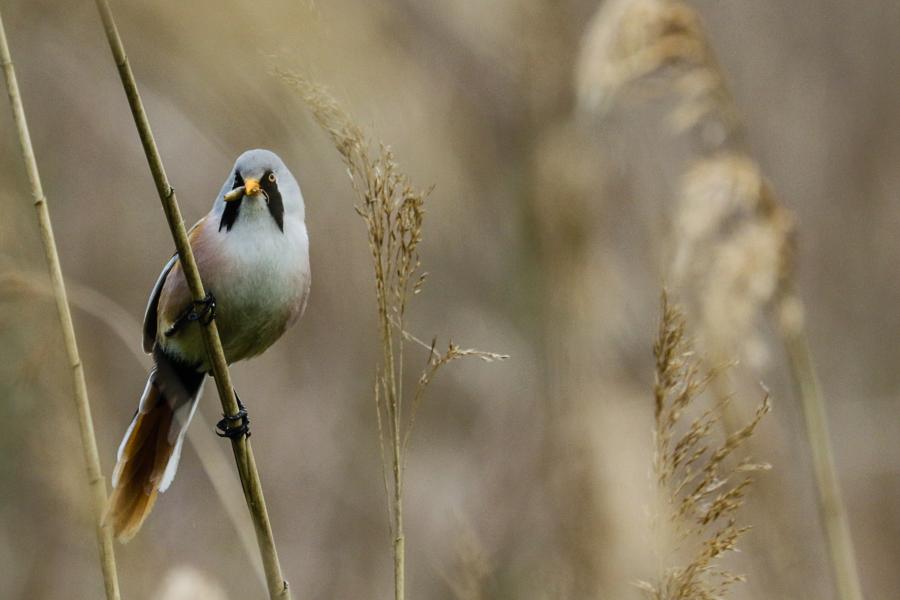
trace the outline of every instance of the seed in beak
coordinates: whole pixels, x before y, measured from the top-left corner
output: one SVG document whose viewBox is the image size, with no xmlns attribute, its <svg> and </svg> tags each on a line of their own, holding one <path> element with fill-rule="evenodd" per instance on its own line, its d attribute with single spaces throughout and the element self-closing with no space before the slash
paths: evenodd
<svg viewBox="0 0 900 600">
<path fill-rule="evenodd" d="M 245 186 L 239 186 L 224 195 L 225 202 L 230 202 L 241 199 L 245 193 Z"/>
</svg>

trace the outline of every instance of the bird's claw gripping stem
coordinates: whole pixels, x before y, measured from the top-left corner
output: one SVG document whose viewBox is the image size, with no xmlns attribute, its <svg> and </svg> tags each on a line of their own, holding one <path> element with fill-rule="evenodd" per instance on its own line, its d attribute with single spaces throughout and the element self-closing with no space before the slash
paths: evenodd
<svg viewBox="0 0 900 600">
<path fill-rule="evenodd" d="M 223 418 L 216 424 L 216 434 L 220 437 L 226 437 L 233 440 L 243 436 L 250 437 L 251 433 L 249 427 L 250 420 L 246 409 L 242 403 L 239 397 L 235 394 L 239 409 L 235 415 L 227 415 L 223 413 Z M 231 423 L 236 420 L 240 420 L 241 424 L 235 427 Z"/>
<path fill-rule="evenodd" d="M 187 316 L 187 321 L 199 321 L 202 325 L 207 325 L 215 318 L 216 306 L 216 301 L 211 292 L 207 292 L 203 299 L 199 301 L 194 301 L 192 307 Z"/>
<path fill-rule="evenodd" d="M 199 301 L 193 301 L 181 315 L 179 315 L 173 323 L 165 332 L 166 337 L 170 337 L 179 331 L 186 325 L 192 322 L 198 322 L 203 325 L 207 325 L 215 318 L 216 308 L 216 301 L 211 292 L 207 292 L 204 298 Z"/>
</svg>

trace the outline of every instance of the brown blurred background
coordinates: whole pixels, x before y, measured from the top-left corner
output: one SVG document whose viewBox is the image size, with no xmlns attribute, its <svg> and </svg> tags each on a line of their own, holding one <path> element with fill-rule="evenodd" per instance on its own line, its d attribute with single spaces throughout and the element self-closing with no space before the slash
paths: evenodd
<svg viewBox="0 0 900 600">
<path fill-rule="evenodd" d="M 502 364 L 459 363 L 441 372 L 417 421 L 407 481 L 409 598 L 638 598 L 632 581 L 653 575 L 646 520 L 651 444 L 652 340 L 669 257 L 666 243 L 684 149 L 667 141 L 654 110 L 601 121 L 576 110 L 574 65 L 597 0 L 241 2 L 147 0 L 113 4 L 169 175 L 189 223 L 205 214 L 239 152 L 261 146 L 278 152 L 302 183 L 311 240 L 313 291 L 304 320 L 267 354 L 232 371 L 252 415 L 255 449 L 284 568 L 297 598 L 381 599 L 390 595 L 390 554 L 371 390 L 378 349 L 368 248 L 344 168 L 295 93 L 267 72 L 273 63 L 300 70 L 328 86 L 374 136 L 390 144 L 415 183 L 436 186 L 429 200 L 422 255 L 430 280 L 412 308 L 410 328 L 422 337 L 449 333 L 459 344 L 511 354 Z M 746 125 L 746 143 L 797 224 L 799 285 L 831 419 L 833 443 L 867 598 L 888 600 L 900 591 L 900 369 L 900 197 L 900 4 L 883 0 L 695 1 Z M 72 288 L 75 318 L 106 476 L 144 383 L 147 363 L 135 357 L 146 296 L 173 247 L 92 1 L 11 0 L 2 7 L 67 280 Z M 0 599 L 100 598 L 102 590 L 70 385 L 53 304 L 37 294 L 46 269 L 6 102 L 0 113 L 0 341 Z M 771 388 L 775 409 L 750 447 L 754 457 L 772 462 L 742 515 L 754 527 L 729 565 L 749 576 L 734 598 L 834 598 L 803 427 L 778 341 L 762 317 L 756 333 L 761 340 L 732 374 L 739 411 L 748 415 L 759 397 L 759 379 Z M 192 446 L 187 446 L 177 478 L 135 540 L 118 550 L 120 577 L 126 598 L 256 598 L 263 592 L 243 546 Z M 210 385 L 193 428 L 229 460 L 228 446 L 211 435 L 219 407 Z M 184 577 L 205 579 L 207 592 L 172 592 Z M 456 585 L 474 572 L 485 573 L 473 595 Z M 240 496 L 232 470 L 225 487 Z"/>
</svg>

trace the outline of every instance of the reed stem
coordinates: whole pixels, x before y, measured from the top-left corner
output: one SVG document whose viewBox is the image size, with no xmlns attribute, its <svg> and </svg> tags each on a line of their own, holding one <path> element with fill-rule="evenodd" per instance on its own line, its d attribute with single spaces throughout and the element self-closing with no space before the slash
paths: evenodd
<svg viewBox="0 0 900 600">
<path fill-rule="evenodd" d="M 120 596 L 113 543 L 111 533 L 103 518 L 107 502 L 107 490 L 100 463 L 83 366 L 79 353 L 46 198 L 44 194 L 8 43 L 2 19 L 0 15 L 0 56 L 21 152 L 30 184 L 53 293 L 61 326 L 64 344 L 72 376 L 74 396 L 91 497 L 106 597 L 109 600 L 118 600 Z"/>
<path fill-rule="evenodd" d="M 116 64 L 154 181 L 173 237 L 186 280 L 194 300 L 200 303 L 206 294 L 190 245 L 175 193 L 169 182 L 126 54 L 107 0 L 95 0 L 102 20 L 108 42 Z M 253 521 L 265 572 L 269 595 L 272 600 L 289 600 L 291 596 L 287 582 L 283 577 L 258 472 L 250 443 L 245 435 L 232 439 L 232 447 L 247 505 Z M 235 415 L 239 409 L 215 320 L 212 320 L 201 329 L 224 414 Z M 240 425 L 239 419 L 231 424 L 236 427 Z"/>
<path fill-rule="evenodd" d="M 393 448 L 394 494 L 394 524 L 395 528 L 393 544 L 395 600 L 405 600 L 405 539 L 403 513 L 403 460 L 398 426 L 395 430 L 395 436 L 392 442 Z"/>
<path fill-rule="evenodd" d="M 791 374 L 803 411 L 817 488 L 821 519 L 824 527 L 838 595 L 841 600 L 862 600 L 863 596 L 848 519 L 835 466 L 831 447 L 827 415 L 817 373 L 812 358 L 805 329 L 802 303 L 792 290 L 787 290 L 780 299 L 777 307 L 779 331 L 789 360 Z"/>
</svg>

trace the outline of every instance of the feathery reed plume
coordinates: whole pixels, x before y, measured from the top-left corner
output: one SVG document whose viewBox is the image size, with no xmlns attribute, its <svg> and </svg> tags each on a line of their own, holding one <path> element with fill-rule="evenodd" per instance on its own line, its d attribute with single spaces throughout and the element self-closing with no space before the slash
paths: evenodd
<svg viewBox="0 0 900 600">
<path fill-rule="evenodd" d="M 789 276 L 793 222 L 789 212 L 778 204 L 755 161 L 739 148 L 742 127 L 736 106 L 697 13 L 680 0 L 611 0 L 600 7 L 584 40 L 578 79 L 580 104 L 602 116 L 630 92 L 655 92 L 655 96 L 675 96 L 669 115 L 672 133 L 697 132 L 699 159 L 682 175 L 675 217 L 672 283 L 681 291 L 688 313 L 699 320 L 699 342 L 718 358 L 738 353 L 759 360 L 766 353 L 753 328 L 765 309 L 772 305 L 780 284 Z"/>
<path fill-rule="evenodd" d="M 256 552 L 255 534 L 252 525 L 243 518 L 243 505 L 233 492 L 228 461 L 224 451 L 200 428 L 188 428 L 187 439 L 192 446 L 243 546 L 261 585 L 266 586 L 266 577 Z M 67 297 L 72 307 L 96 319 L 108 327 L 141 366 L 148 368 L 148 356 L 134 346 L 133 333 L 141 330 L 141 324 L 122 306 L 98 290 L 70 278 L 67 285 Z M 0 254 L 0 300 L 17 295 L 53 297 L 53 287 L 36 273 L 16 269 Z"/>
<path fill-rule="evenodd" d="M 769 397 L 765 395 L 752 420 L 723 439 L 716 441 L 714 432 L 728 398 L 719 396 L 688 425 L 686 413 L 699 411 L 700 397 L 709 383 L 718 375 L 717 370 L 703 371 L 686 333 L 685 318 L 679 309 L 669 303 L 667 295 L 663 292 L 658 336 L 654 346 L 656 380 L 654 385 L 655 447 L 653 468 L 660 506 L 655 523 L 661 548 L 660 565 L 675 560 L 679 565 L 660 569 L 654 582 L 640 582 L 639 587 L 653 600 L 713 600 L 723 598 L 731 585 L 744 579 L 719 566 L 718 561 L 726 552 L 735 550 L 738 538 L 750 528 L 737 524 L 737 514 L 752 483 L 751 473 L 769 467 L 735 455 L 753 434 L 762 417 L 770 410 Z"/>
<path fill-rule="evenodd" d="M 779 205 L 760 175 L 760 170 L 741 143 L 742 125 L 735 102 L 705 34 L 700 18 L 688 5 L 677 0 L 611 0 L 600 7 L 584 44 L 578 78 L 581 104 L 603 115 L 626 89 L 645 88 L 651 74 L 661 73 L 667 66 L 677 67 L 668 86 L 680 97 L 669 117 L 676 133 L 688 130 L 698 132 L 699 152 L 704 161 L 683 177 L 682 209 L 702 205 L 720 217 L 714 223 L 705 215 L 698 221 L 688 212 L 680 220 L 702 223 L 688 240 L 678 240 L 677 267 L 700 258 L 698 240 L 716 229 L 721 240 L 704 279 L 708 286 L 684 286 L 702 290 L 708 301 L 698 301 L 705 325 L 729 324 L 732 340 L 749 338 L 749 331 L 734 327 L 734 322 L 748 328 L 764 308 L 774 308 L 775 324 L 788 358 L 790 371 L 803 411 L 817 487 L 821 521 L 826 535 L 835 583 L 841 600 L 863 600 L 849 524 L 832 455 L 825 407 L 806 336 L 803 304 L 797 292 L 791 263 L 793 223 L 788 211 Z M 710 205 L 699 197 L 711 190 Z M 724 154 L 727 148 L 735 148 L 732 155 Z"/>
<path fill-rule="evenodd" d="M 685 3 L 675 0 L 608 0 L 596 11 L 585 36 L 576 74 L 578 98 L 582 107 L 603 114 L 608 113 L 620 98 L 633 92 L 639 92 L 661 95 L 674 92 L 678 104 L 670 116 L 672 125 L 679 131 L 689 130 L 698 125 L 704 125 L 704 134 L 719 139 L 739 131 L 739 120 L 722 75 L 705 35 L 698 15 Z M 717 129 L 706 127 L 714 123 Z"/>
<path fill-rule="evenodd" d="M 765 345 L 759 337 L 757 325 L 766 307 L 771 306 L 791 267 L 793 221 L 790 214 L 777 203 L 757 164 L 745 155 L 723 151 L 695 163 L 683 176 L 679 204 L 674 220 L 675 254 L 672 266 L 673 283 L 687 295 L 695 305 L 692 312 L 699 315 L 702 346 L 718 357 L 727 356 L 738 350 L 758 364 L 765 356 Z"/>
<path fill-rule="evenodd" d="M 381 143 L 376 148 L 359 127 L 326 90 L 295 73 L 275 67 L 274 74 L 298 91 L 319 125 L 330 137 L 347 168 L 352 186 L 359 200 L 355 208 L 366 224 L 374 271 L 376 299 L 382 358 L 376 369 L 374 393 L 385 489 L 388 500 L 388 517 L 393 543 L 395 599 L 405 599 L 405 535 L 403 517 L 404 473 L 411 432 L 426 389 L 438 371 L 448 363 L 463 357 L 476 357 L 488 362 L 506 358 L 506 356 L 472 349 L 463 349 L 451 342 L 443 353 L 436 351 L 436 339 L 429 345 L 406 332 L 404 326 L 408 300 L 421 290 L 427 274 L 421 273 L 418 246 L 421 241 L 425 198 L 428 192 L 414 188 L 405 174 L 401 172 L 389 147 Z M 404 393 L 404 342 L 413 342 L 427 350 L 426 364 L 419 377 L 408 405 Z M 385 458 L 385 447 L 390 446 L 390 459 Z"/>
<path fill-rule="evenodd" d="M 167 220 L 192 297 L 195 302 L 202 302 L 206 294 L 187 235 L 174 189 L 169 182 L 123 45 L 107 0 L 95 0 L 104 29 L 135 123 Z M 266 577 L 269 596 L 274 600 L 289 600 L 291 596 L 287 582 L 283 577 L 261 484 L 248 436 L 238 436 L 230 439 L 246 502 L 253 520 Z M 224 414 L 238 415 L 238 406 L 215 319 L 210 319 L 201 329 Z M 230 426 L 237 427 L 241 419 L 235 418 Z"/>
<path fill-rule="evenodd" d="M 83 365 L 79 353 L 48 207 L 30 137 L 25 114 L 2 18 L 0 16 L 0 56 L 22 157 L 30 184 L 43 247 L 63 336 L 64 344 L 72 375 L 74 400 L 78 414 L 79 427 L 90 489 L 106 597 L 111 600 L 120 598 L 114 551 L 110 529 L 102 523 L 107 501 L 106 483 L 102 473 L 94 430 Z"/>
</svg>

